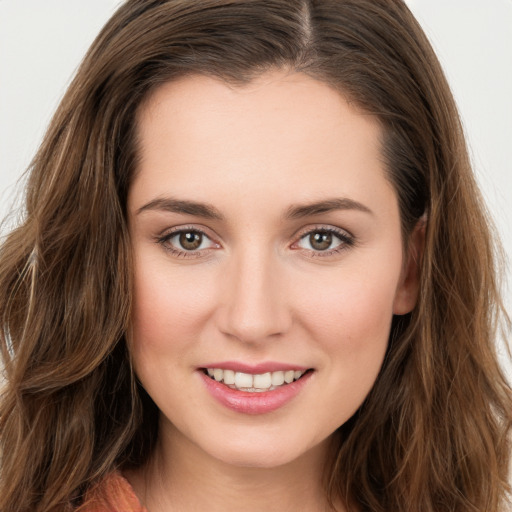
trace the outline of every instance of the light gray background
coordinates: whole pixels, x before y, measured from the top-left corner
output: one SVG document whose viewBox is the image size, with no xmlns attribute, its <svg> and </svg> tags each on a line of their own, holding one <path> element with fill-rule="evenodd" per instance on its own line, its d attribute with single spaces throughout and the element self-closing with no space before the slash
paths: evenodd
<svg viewBox="0 0 512 512">
<path fill-rule="evenodd" d="M 470 145 L 475 170 L 503 241 L 508 259 L 512 258 L 512 0 L 408 0 L 409 5 L 429 36 L 445 69 L 460 109 Z M 0 0 L 0 219 L 11 209 L 22 185 L 18 181 L 40 142 L 47 124 L 74 71 L 92 40 L 121 0 Z M 512 292 L 507 288 L 505 297 L 510 312 L 512 304 Z M 512 375 L 512 367 L 508 364 L 508 370 Z"/>
</svg>

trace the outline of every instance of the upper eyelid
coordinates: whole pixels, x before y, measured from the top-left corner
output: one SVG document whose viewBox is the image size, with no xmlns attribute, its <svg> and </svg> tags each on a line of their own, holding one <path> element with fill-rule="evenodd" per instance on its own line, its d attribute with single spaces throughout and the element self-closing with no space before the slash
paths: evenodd
<svg viewBox="0 0 512 512">
<path fill-rule="evenodd" d="M 299 229 L 294 235 L 294 238 L 300 239 L 309 234 L 319 231 L 326 231 L 334 234 L 345 235 L 350 238 L 356 238 L 349 230 L 335 226 L 326 224 L 325 225 L 319 224 L 313 226 Z"/>
<path fill-rule="evenodd" d="M 190 225 L 185 225 L 183 226 L 177 226 L 169 228 L 164 229 L 157 237 L 160 238 L 169 237 L 176 234 L 186 232 L 197 232 L 202 234 L 206 236 L 211 239 L 218 238 L 211 234 L 212 231 L 204 226 Z"/>
<path fill-rule="evenodd" d="M 295 231 L 292 237 L 301 237 L 316 231 L 327 231 L 335 233 L 344 233 L 351 237 L 355 236 L 347 229 L 327 224 L 316 224 L 311 226 L 301 228 Z M 181 226 L 176 226 L 164 229 L 159 236 L 164 236 L 176 233 L 191 231 L 199 232 L 211 238 L 212 238 L 211 229 L 201 225 L 185 225 Z M 214 237 L 219 238 L 216 234 Z"/>
</svg>

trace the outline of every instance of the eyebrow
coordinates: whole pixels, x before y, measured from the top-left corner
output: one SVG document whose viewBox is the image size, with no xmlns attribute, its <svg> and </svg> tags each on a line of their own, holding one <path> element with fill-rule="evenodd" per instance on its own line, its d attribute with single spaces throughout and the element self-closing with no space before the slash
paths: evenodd
<svg viewBox="0 0 512 512">
<path fill-rule="evenodd" d="M 220 211 L 210 204 L 197 202 L 188 200 L 180 200 L 173 198 L 156 198 L 143 206 L 136 211 L 137 215 L 145 211 L 152 210 L 158 210 L 187 215 L 190 215 L 212 220 L 216 220 L 223 221 L 225 218 Z M 373 213 L 368 207 L 357 201 L 347 198 L 332 198 L 326 200 L 305 204 L 293 205 L 288 208 L 284 217 L 288 219 L 299 219 L 322 214 L 338 210 L 356 210 L 373 215 Z"/>
<path fill-rule="evenodd" d="M 145 211 L 152 210 L 158 210 L 181 214 L 196 216 L 212 220 L 224 220 L 224 216 L 213 206 L 209 204 L 186 200 L 180 200 L 172 198 L 157 198 L 146 204 L 137 210 L 137 215 Z"/>
<path fill-rule="evenodd" d="M 333 198 L 303 205 L 292 205 L 287 211 L 285 217 L 291 219 L 300 219 L 305 217 L 318 215 L 338 210 L 356 210 L 373 215 L 373 212 L 368 207 L 357 201 L 347 198 Z"/>
</svg>

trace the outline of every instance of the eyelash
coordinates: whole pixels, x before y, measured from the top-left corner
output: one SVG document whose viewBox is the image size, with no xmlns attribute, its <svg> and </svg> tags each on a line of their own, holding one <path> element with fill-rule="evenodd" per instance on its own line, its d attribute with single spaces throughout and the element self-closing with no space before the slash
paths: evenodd
<svg viewBox="0 0 512 512">
<path fill-rule="evenodd" d="M 333 235 L 340 241 L 339 245 L 332 249 L 320 250 L 302 249 L 309 252 L 309 257 L 328 257 L 342 252 L 354 246 L 356 242 L 355 237 L 346 231 L 333 227 L 317 226 L 300 234 L 299 239 L 291 245 L 293 250 L 300 250 L 300 247 L 295 247 L 299 242 L 316 233 L 329 234 Z M 212 248 L 208 248 L 197 250 L 182 250 L 174 248 L 169 242 L 172 238 L 185 233 L 191 233 L 198 234 L 211 241 L 211 243 L 220 247 L 220 245 L 215 243 L 211 239 L 203 230 L 191 226 L 189 227 L 181 227 L 171 231 L 162 236 L 156 238 L 156 242 L 160 244 L 164 249 L 175 257 L 180 258 L 197 258 L 202 256 L 204 251 L 208 251 Z"/>
<path fill-rule="evenodd" d="M 310 252 L 310 257 L 329 257 L 340 253 L 354 246 L 356 242 L 355 237 L 347 231 L 338 228 L 321 226 L 315 226 L 315 227 L 306 231 L 301 233 L 297 242 L 294 242 L 293 246 L 315 233 L 328 234 L 334 235 L 340 242 L 339 245 L 332 249 L 320 250 L 316 250 L 304 249 Z M 301 250 L 299 248 L 295 250 Z"/>
<path fill-rule="evenodd" d="M 203 252 L 209 249 L 204 249 L 192 251 L 176 249 L 169 243 L 171 239 L 181 234 L 190 233 L 198 234 L 210 240 L 212 239 L 203 230 L 190 226 L 181 227 L 171 231 L 162 236 L 156 238 L 156 240 L 164 249 L 175 257 L 180 258 L 194 258 L 201 257 Z M 215 245 L 215 242 L 211 243 Z"/>
</svg>

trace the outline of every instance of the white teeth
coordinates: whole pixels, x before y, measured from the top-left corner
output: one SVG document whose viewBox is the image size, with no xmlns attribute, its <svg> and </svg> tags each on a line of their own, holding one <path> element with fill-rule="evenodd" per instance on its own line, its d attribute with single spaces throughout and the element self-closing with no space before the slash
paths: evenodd
<svg viewBox="0 0 512 512">
<path fill-rule="evenodd" d="M 246 391 L 255 392 L 270 390 L 274 389 L 285 384 L 289 384 L 298 379 L 306 372 L 298 370 L 268 372 L 261 374 L 252 374 L 241 372 L 235 372 L 231 370 L 226 370 L 219 368 L 209 368 L 205 370 L 209 376 L 219 382 L 222 382 L 232 388 Z"/>
<path fill-rule="evenodd" d="M 282 371 L 278 371 L 276 372 L 272 372 L 271 379 L 271 384 L 274 386 L 279 386 L 283 384 L 284 384 L 285 380 L 284 372 Z"/>
<path fill-rule="evenodd" d="M 235 384 L 235 372 L 231 370 L 224 370 L 224 374 L 223 379 L 224 383 L 228 385 L 232 385 Z"/>
<path fill-rule="evenodd" d="M 253 375 L 245 373 L 240 372 L 236 372 L 235 375 L 235 383 L 234 383 L 237 388 L 252 388 L 253 386 Z"/>
<path fill-rule="evenodd" d="M 263 374 L 260 374 L 254 375 L 253 380 L 253 387 L 256 388 L 262 389 L 266 389 L 270 388 L 272 384 L 272 380 L 271 373 L 267 373 Z"/>
</svg>

